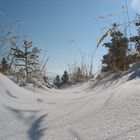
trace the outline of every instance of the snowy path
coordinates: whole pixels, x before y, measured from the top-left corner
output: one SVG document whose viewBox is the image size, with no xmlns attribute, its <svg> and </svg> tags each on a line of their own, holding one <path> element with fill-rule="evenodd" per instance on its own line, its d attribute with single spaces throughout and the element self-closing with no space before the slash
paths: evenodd
<svg viewBox="0 0 140 140">
<path fill-rule="evenodd" d="M 0 130 L 0 140 L 139 140 L 140 138 L 140 80 L 139 78 L 131 80 L 127 80 L 133 75 L 127 75 L 122 78 L 118 78 L 118 80 L 112 81 L 108 79 L 101 82 L 96 82 L 96 87 L 94 81 L 92 81 L 74 86 L 66 89 L 56 90 L 50 90 L 32 89 L 28 90 L 19 87 L 2 75 L 0 74 Z"/>
</svg>

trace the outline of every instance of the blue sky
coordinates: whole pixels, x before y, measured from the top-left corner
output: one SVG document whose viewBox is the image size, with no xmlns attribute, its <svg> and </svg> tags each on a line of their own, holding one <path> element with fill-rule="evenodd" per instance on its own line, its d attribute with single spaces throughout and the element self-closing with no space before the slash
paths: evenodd
<svg viewBox="0 0 140 140">
<path fill-rule="evenodd" d="M 29 40 L 33 41 L 35 46 L 37 46 L 42 49 L 42 58 L 45 59 L 45 56 L 49 56 L 49 61 L 47 65 L 49 72 L 62 73 L 68 66 L 68 64 L 73 64 L 75 60 L 77 63 L 80 59 L 80 52 L 86 55 L 88 59 L 94 50 L 99 39 L 104 31 L 100 29 L 113 23 L 112 20 L 117 21 L 123 22 L 124 18 L 123 19 L 122 7 L 126 0 L 0 0 L 0 10 L 1 14 L 0 19 L 2 27 L 3 26 L 17 20 L 21 20 L 23 22 L 20 27 L 21 33 L 22 34 L 26 35 Z M 94 58 L 94 63 L 93 67 L 96 71 L 100 65 L 100 61 L 103 55 L 106 51 L 104 47 L 99 47 Z M 134 16 L 134 12 L 139 8 L 140 4 L 139 0 L 127 0 L 130 16 Z M 114 17 L 109 17 L 105 20 L 98 18 L 102 16 L 107 16 L 110 14 L 114 14 Z"/>
</svg>

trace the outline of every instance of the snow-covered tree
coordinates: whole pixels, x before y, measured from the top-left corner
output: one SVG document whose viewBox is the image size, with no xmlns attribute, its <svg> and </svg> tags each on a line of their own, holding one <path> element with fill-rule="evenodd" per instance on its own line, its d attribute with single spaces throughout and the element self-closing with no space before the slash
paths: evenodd
<svg viewBox="0 0 140 140">
<path fill-rule="evenodd" d="M 39 55 L 40 51 L 39 49 L 35 47 L 36 48 L 31 49 L 32 45 L 32 42 L 26 41 L 24 41 L 24 44 L 22 48 L 17 46 L 15 48 L 11 48 L 13 52 L 12 55 L 13 55 L 15 60 L 16 60 L 16 64 L 15 65 L 19 67 L 24 67 L 24 68 L 26 72 L 27 77 L 30 75 L 28 74 L 32 74 L 36 72 L 37 72 L 37 67 L 39 63 L 38 62 L 38 56 L 39 58 L 38 53 Z"/>
</svg>

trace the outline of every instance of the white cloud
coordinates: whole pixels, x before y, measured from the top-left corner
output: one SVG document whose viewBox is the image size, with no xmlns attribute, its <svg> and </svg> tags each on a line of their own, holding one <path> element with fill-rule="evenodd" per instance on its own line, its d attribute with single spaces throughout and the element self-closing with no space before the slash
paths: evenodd
<svg viewBox="0 0 140 140">
<path fill-rule="evenodd" d="M 132 9 L 136 11 L 140 10 L 140 0 L 132 0 L 131 3 L 131 7 L 134 8 Z"/>
</svg>

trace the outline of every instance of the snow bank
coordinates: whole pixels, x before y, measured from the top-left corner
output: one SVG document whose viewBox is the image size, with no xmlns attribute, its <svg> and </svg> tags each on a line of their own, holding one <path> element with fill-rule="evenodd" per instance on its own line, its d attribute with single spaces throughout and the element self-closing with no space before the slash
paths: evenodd
<svg viewBox="0 0 140 140">
<path fill-rule="evenodd" d="M 58 90 L 54 89 L 50 90 L 35 88 L 30 87 L 29 90 L 19 87 L 12 82 L 4 76 L 0 74 L 0 118 L 0 140 L 13 140 L 17 139 L 24 140 L 139 140 L 140 136 L 140 70 L 139 66 L 133 65 L 128 71 L 112 75 L 102 80 L 96 80 L 94 79 L 87 82 L 75 85 L 64 89 Z"/>
</svg>

